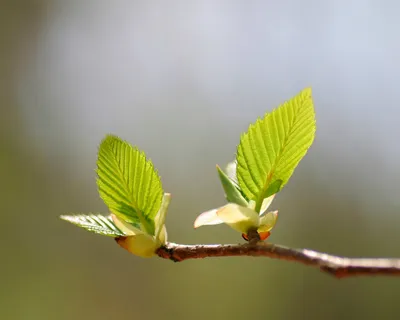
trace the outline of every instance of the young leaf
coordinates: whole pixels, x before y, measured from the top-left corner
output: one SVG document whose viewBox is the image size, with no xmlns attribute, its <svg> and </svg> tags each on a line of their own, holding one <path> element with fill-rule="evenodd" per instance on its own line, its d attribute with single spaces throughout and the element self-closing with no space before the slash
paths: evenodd
<svg viewBox="0 0 400 320">
<path fill-rule="evenodd" d="M 165 222 L 168 209 L 171 199 L 171 194 L 166 192 L 163 196 L 162 202 L 159 211 L 156 216 L 154 220 L 155 222 L 155 236 L 157 239 L 161 237 L 160 236 L 164 231 L 164 235 L 163 237 L 165 238 L 162 242 L 164 243 L 166 241 L 166 233 Z"/>
<path fill-rule="evenodd" d="M 228 202 L 235 203 L 241 206 L 242 206 L 246 207 L 248 203 L 241 193 L 234 181 L 227 176 L 220 168 L 221 167 L 217 166 L 217 169 L 220 180 L 222 185 L 225 192 L 225 196 Z"/>
<path fill-rule="evenodd" d="M 230 203 L 217 210 L 217 215 L 223 222 L 231 227 L 237 231 L 243 233 L 247 233 L 250 228 L 254 228 L 257 229 L 259 225 L 259 215 L 253 210 L 249 208 L 240 206 L 236 204 Z"/>
<path fill-rule="evenodd" d="M 146 159 L 145 154 L 141 152 L 135 147 L 115 136 L 109 135 L 100 144 L 98 156 L 97 167 L 99 194 L 112 213 L 133 224 L 140 224 L 142 230 L 150 234 L 154 235 L 154 219 L 160 207 L 163 195 L 163 191 L 160 178 L 151 161 Z"/>
<path fill-rule="evenodd" d="M 237 170 L 237 166 L 236 161 L 233 161 L 229 163 L 228 164 L 226 167 L 226 174 L 229 178 L 230 179 L 237 185 L 238 185 L 236 170 Z"/>
<path fill-rule="evenodd" d="M 82 214 L 78 215 L 64 215 L 60 216 L 60 218 L 87 230 L 98 234 L 113 237 L 119 237 L 125 235 L 115 224 L 112 220 L 110 215 L 108 217 L 98 214 Z"/>
<path fill-rule="evenodd" d="M 256 200 L 256 211 L 260 210 L 263 199 L 281 190 L 288 181 L 297 165 L 304 156 L 314 140 L 315 129 L 315 114 L 311 94 L 311 89 L 307 88 L 290 100 L 286 102 L 261 119 L 250 125 L 248 131 L 242 135 L 237 151 L 237 176 L 240 187 L 248 199 Z"/>
</svg>

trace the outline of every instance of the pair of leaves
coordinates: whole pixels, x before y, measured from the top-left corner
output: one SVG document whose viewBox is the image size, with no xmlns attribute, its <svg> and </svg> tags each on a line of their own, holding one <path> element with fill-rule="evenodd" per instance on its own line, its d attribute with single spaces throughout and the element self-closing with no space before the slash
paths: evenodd
<svg viewBox="0 0 400 320">
<path fill-rule="evenodd" d="M 305 89 L 296 96 L 255 122 L 241 137 L 237 152 L 236 160 L 230 167 L 227 175 L 217 166 L 218 173 L 228 201 L 246 207 L 254 203 L 254 210 L 260 213 L 264 199 L 278 192 L 286 185 L 294 170 L 313 142 L 315 133 L 315 115 L 311 95 L 311 89 Z M 117 137 L 110 135 L 104 139 L 100 145 L 97 164 L 98 184 L 100 196 L 113 214 L 149 235 L 154 236 L 155 230 L 156 216 L 160 209 L 163 196 L 163 190 L 159 176 L 150 160 L 147 160 L 144 153 Z M 75 216 L 62 216 L 61 218 L 93 232 L 109 236 L 118 237 L 125 235 L 114 223 L 110 218 L 99 215 L 79 215 Z"/>
<path fill-rule="evenodd" d="M 313 142 L 315 134 L 315 114 L 311 94 L 311 89 L 307 88 L 291 99 L 249 126 L 248 131 L 241 136 L 240 143 L 237 149 L 236 161 L 230 165 L 235 167 L 230 177 L 217 167 L 218 173 L 228 201 L 244 206 L 251 200 L 255 201 L 255 211 L 260 212 L 261 206 L 264 199 L 278 192 L 286 185 L 294 170 Z"/>
<path fill-rule="evenodd" d="M 154 235 L 155 231 L 155 218 L 160 208 L 163 196 L 163 191 L 160 178 L 151 161 L 145 158 L 145 154 L 116 136 L 108 135 L 101 143 L 99 148 L 97 166 L 97 171 L 98 177 L 97 182 L 100 196 L 113 214 L 137 228 L 142 230 L 150 235 Z M 85 229 L 96 233 L 108 236 L 118 237 L 124 234 L 114 223 L 110 217 L 106 217 L 99 215 L 74 215 L 70 216 L 61 216 L 61 218 Z"/>
</svg>

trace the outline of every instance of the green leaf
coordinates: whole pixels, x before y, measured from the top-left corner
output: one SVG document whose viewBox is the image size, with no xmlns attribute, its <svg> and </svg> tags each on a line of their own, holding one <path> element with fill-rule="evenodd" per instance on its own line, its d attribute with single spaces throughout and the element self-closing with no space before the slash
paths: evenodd
<svg viewBox="0 0 400 320">
<path fill-rule="evenodd" d="M 247 207 L 248 204 L 246 200 L 242 195 L 238 187 L 233 180 L 228 177 L 221 169 L 217 164 L 217 169 L 220 180 L 222 185 L 225 192 L 225 196 L 228 202 L 233 203 L 235 203 L 241 206 Z"/>
<path fill-rule="evenodd" d="M 288 181 L 297 165 L 304 156 L 314 140 L 315 130 L 315 114 L 311 94 L 311 89 L 307 88 L 294 97 L 277 108 L 270 113 L 265 115 L 263 119 L 258 119 L 255 123 L 250 125 L 248 131 L 242 135 L 237 151 L 237 176 L 240 187 L 248 199 L 256 200 L 256 211 L 259 212 L 263 199 L 275 192 L 280 191 Z"/>
<path fill-rule="evenodd" d="M 167 193 L 164 193 L 160 209 L 156 217 L 155 218 L 155 235 L 156 239 L 159 239 L 164 229 L 164 232 L 166 232 L 165 225 L 165 222 L 168 209 L 171 199 L 171 194 Z M 166 242 L 166 233 L 164 235 L 163 243 Z"/>
<path fill-rule="evenodd" d="M 97 167 L 99 194 L 112 213 L 124 220 L 133 224 L 140 224 L 140 228 L 149 234 L 154 235 L 154 219 L 161 205 L 163 194 L 162 184 L 160 178 L 151 161 L 146 159 L 144 152 L 139 151 L 136 147 L 132 147 L 128 142 L 122 140 L 116 136 L 108 135 L 100 144 L 98 156 Z"/>
<path fill-rule="evenodd" d="M 277 193 L 281 190 L 282 186 L 282 181 L 283 180 L 279 179 L 271 183 L 263 195 L 263 200 L 264 200 Z"/>
<path fill-rule="evenodd" d="M 91 232 L 96 233 L 102 235 L 113 237 L 118 237 L 126 235 L 115 225 L 110 216 L 107 217 L 99 214 L 80 214 L 78 215 L 64 215 L 60 216 L 60 218 L 73 224 L 77 226 L 85 229 Z"/>
</svg>

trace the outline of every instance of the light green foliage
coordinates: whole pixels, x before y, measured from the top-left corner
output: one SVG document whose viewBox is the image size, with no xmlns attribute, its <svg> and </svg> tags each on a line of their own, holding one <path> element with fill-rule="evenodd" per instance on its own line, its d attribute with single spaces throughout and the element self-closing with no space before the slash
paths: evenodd
<svg viewBox="0 0 400 320">
<path fill-rule="evenodd" d="M 224 173 L 218 165 L 217 169 L 220 180 L 222 185 L 225 192 L 225 196 L 228 202 L 235 203 L 241 206 L 247 207 L 247 201 L 243 196 L 238 186 L 234 180 L 229 177 L 228 176 L 225 172 Z"/>
<path fill-rule="evenodd" d="M 135 225 L 139 225 L 142 230 L 152 235 L 154 234 L 154 219 L 161 205 L 163 195 L 163 191 L 160 178 L 158 174 L 155 170 L 151 161 L 146 159 L 145 154 L 141 152 L 135 147 L 115 136 L 109 135 L 102 142 L 99 149 L 97 167 L 99 194 L 112 213 L 121 218 Z"/>
<path fill-rule="evenodd" d="M 115 224 L 111 218 L 111 215 L 107 217 L 99 214 L 80 214 L 76 215 L 64 215 L 60 216 L 60 218 L 87 230 L 98 234 L 113 237 L 119 237 L 125 235 Z"/>
<path fill-rule="evenodd" d="M 296 96 L 249 126 L 248 131 L 241 136 L 235 161 L 230 163 L 225 172 L 217 165 L 217 170 L 228 204 L 216 209 L 207 211 L 199 215 L 194 224 L 195 228 L 206 225 L 226 224 L 243 235 L 247 240 L 250 230 L 256 230 L 261 240 L 267 239 L 277 220 L 278 211 L 267 211 L 276 193 L 280 191 L 288 181 L 297 165 L 313 142 L 315 131 L 315 116 L 311 94 L 311 89 L 305 89 Z M 61 218 L 89 231 L 103 235 L 115 237 L 119 245 L 133 254 L 143 257 L 153 257 L 158 248 L 167 243 L 167 231 L 164 224 L 171 195 L 163 192 L 160 178 L 151 161 L 146 158 L 145 154 L 116 136 L 109 135 L 100 143 L 97 165 L 97 181 L 99 193 L 112 215 L 108 217 L 94 214 L 61 216 Z"/>
<path fill-rule="evenodd" d="M 109 135 L 101 142 L 98 155 L 97 167 L 99 193 L 112 214 L 108 217 L 100 215 L 66 215 L 61 218 L 87 230 L 98 234 L 115 237 L 119 245 L 133 254 L 143 257 L 150 257 L 155 255 L 155 251 L 167 241 L 167 232 L 165 226 L 165 219 L 171 195 L 163 192 L 160 179 L 151 162 L 147 160 L 143 152 L 117 137 Z"/>
<path fill-rule="evenodd" d="M 263 199 L 280 191 L 288 181 L 299 162 L 304 156 L 313 142 L 316 128 L 315 123 L 315 114 L 311 94 L 311 89 L 307 88 L 291 99 L 249 126 L 248 131 L 242 135 L 237 151 L 237 178 L 241 189 L 247 198 L 256 201 L 255 210 L 259 213 Z"/>
</svg>

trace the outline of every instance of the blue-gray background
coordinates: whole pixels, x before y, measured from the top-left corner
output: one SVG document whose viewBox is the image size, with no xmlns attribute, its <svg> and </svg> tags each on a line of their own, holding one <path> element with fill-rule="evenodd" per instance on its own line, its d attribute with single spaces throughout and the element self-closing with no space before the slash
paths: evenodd
<svg viewBox="0 0 400 320">
<path fill-rule="evenodd" d="M 284 319 L 394 319 L 400 313 L 400 280 L 393 278 L 359 278 L 338 281 L 310 267 L 268 259 L 234 258 L 189 261 L 179 264 L 159 259 L 139 259 L 119 248 L 108 238 L 92 235 L 57 219 L 60 214 L 72 212 L 106 212 L 106 207 L 98 197 L 94 171 L 98 144 L 107 132 L 116 134 L 143 149 L 153 160 L 161 175 L 165 190 L 174 194 L 167 222 L 170 240 L 185 243 L 239 242 L 238 234 L 225 226 L 207 227 L 194 231 L 191 225 L 198 213 L 225 203 L 215 170 L 215 164 L 224 165 L 233 159 L 240 134 L 259 116 L 308 86 L 312 86 L 317 118 L 317 136 L 314 144 L 288 184 L 272 205 L 281 212 L 279 222 L 270 240 L 281 244 L 352 256 L 400 256 L 399 171 L 400 26 L 399 15 L 400 5 L 395 1 L 329 1 L 309 0 L 295 1 L 25 1 L 5 0 L 0 2 L 0 146 L 1 254 L 0 317 L 6 319 Z"/>
</svg>

